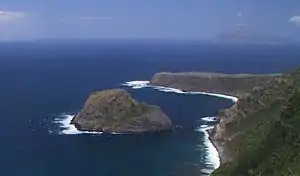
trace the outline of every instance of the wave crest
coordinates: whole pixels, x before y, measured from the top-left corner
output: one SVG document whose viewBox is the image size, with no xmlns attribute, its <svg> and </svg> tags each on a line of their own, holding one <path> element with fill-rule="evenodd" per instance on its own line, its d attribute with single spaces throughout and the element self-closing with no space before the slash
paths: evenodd
<svg viewBox="0 0 300 176">
<path fill-rule="evenodd" d="M 74 117 L 74 115 L 65 114 L 61 114 L 58 118 L 55 119 L 55 123 L 60 125 L 59 126 L 63 130 L 58 133 L 61 134 L 70 135 L 87 134 L 103 134 L 103 132 L 99 132 L 85 131 L 81 131 L 76 128 L 75 125 L 71 124 L 71 122 Z"/>
<path fill-rule="evenodd" d="M 216 169 L 220 167 L 220 161 L 219 154 L 217 150 L 211 142 L 209 138 L 209 135 L 207 131 L 213 129 L 215 125 L 203 124 L 194 130 L 204 134 L 204 141 L 205 151 L 207 152 L 207 156 L 205 158 L 207 166 L 208 165 L 212 167 L 212 169 L 207 169 L 201 170 L 205 173 L 211 173 Z M 121 84 L 124 86 L 132 87 L 131 88 L 135 89 L 148 88 L 146 87 L 152 88 L 159 91 L 165 92 L 169 92 L 181 94 L 203 95 L 215 96 L 217 97 L 229 99 L 233 101 L 233 102 L 237 102 L 239 98 L 235 97 L 221 94 L 208 93 L 204 92 L 191 92 L 181 91 L 183 90 L 168 87 L 158 86 L 151 85 L 149 81 L 131 81 Z M 207 122 L 215 122 L 218 120 L 214 117 L 204 117 L 200 119 Z"/>
<path fill-rule="evenodd" d="M 214 117 L 204 117 L 200 119 L 207 122 L 215 122 L 218 120 Z"/>
<path fill-rule="evenodd" d="M 208 93 L 204 92 L 200 92 L 188 91 L 188 92 L 180 90 L 181 89 L 172 88 L 168 87 L 158 86 L 151 85 L 149 81 L 130 81 L 122 84 L 124 86 L 130 87 L 134 89 L 139 89 L 149 87 L 159 91 L 166 92 L 170 92 L 182 94 L 202 95 L 207 95 L 212 96 L 229 99 L 233 101 L 233 102 L 237 102 L 238 100 L 238 98 L 236 97 L 222 94 Z"/>
<path fill-rule="evenodd" d="M 213 144 L 211 142 L 209 138 L 208 130 L 210 130 L 214 128 L 214 126 L 212 125 L 201 125 L 200 127 L 196 128 L 195 132 L 196 131 L 201 132 L 204 134 L 204 143 L 205 149 L 204 149 L 207 153 L 207 155 L 205 157 L 206 164 L 207 164 L 213 167 L 213 168 L 210 172 L 210 173 L 214 171 L 216 169 L 220 167 L 220 161 L 219 154 L 217 150 Z"/>
</svg>

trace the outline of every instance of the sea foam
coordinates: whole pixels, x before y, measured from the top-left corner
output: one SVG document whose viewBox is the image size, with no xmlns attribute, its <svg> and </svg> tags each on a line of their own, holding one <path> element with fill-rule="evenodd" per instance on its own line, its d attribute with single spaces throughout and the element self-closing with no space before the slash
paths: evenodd
<svg viewBox="0 0 300 176">
<path fill-rule="evenodd" d="M 159 91 L 166 92 L 182 94 L 203 95 L 213 96 L 222 98 L 229 99 L 236 103 L 239 99 L 236 97 L 227 95 L 211 93 L 203 92 L 196 92 L 190 91 L 192 92 L 181 91 L 183 90 L 168 87 L 158 86 L 151 85 L 149 81 L 130 81 L 125 83 L 121 85 L 130 87 L 134 89 L 148 88 L 152 88 Z M 207 125 L 203 124 L 205 125 L 201 125 L 195 130 L 204 134 L 204 141 L 205 151 L 207 152 L 207 156 L 205 158 L 206 164 L 210 166 L 212 169 L 210 170 L 206 169 L 202 171 L 205 173 L 211 173 L 216 169 L 220 167 L 220 160 L 219 155 L 217 150 L 211 142 L 209 138 L 209 135 L 207 131 L 212 129 L 215 127 L 212 125 Z M 216 118 L 214 117 L 204 117 L 200 119 L 207 122 L 216 122 Z"/>
<path fill-rule="evenodd" d="M 71 122 L 74 117 L 74 115 L 65 114 L 61 114 L 58 118 L 55 119 L 55 123 L 58 124 L 59 124 L 60 128 L 62 128 L 62 131 L 58 132 L 61 134 L 71 135 L 86 134 L 102 134 L 102 132 L 98 132 L 82 131 L 78 130 L 75 126 L 76 125 L 71 124 Z"/>
<path fill-rule="evenodd" d="M 216 118 L 214 117 L 204 117 L 200 119 L 207 122 L 216 122 Z"/>
<path fill-rule="evenodd" d="M 185 94 L 200 95 L 206 95 L 218 97 L 232 100 L 233 102 L 237 102 L 238 100 L 238 98 L 237 97 L 221 94 L 210 93 L 204 92 L 200 92 L 188 91 L 188 92 L 180 90 L 180 89 L 173 88 L 160 86 L 151 85 L 149 81 L 131 81 L 121 84 L 124 86 L 132 87 L 130 88 L 137 89 L 145 88 L 147 87 L 152 88 L 159 91 L 165 92 L 169 92 L 181 94 Z"/>
<path fill-rule="evenodd" d="M 233 102 L 237 102 L 239 98 L 227 95 L 210 93 L 202 92 L 188 92 L 173 88 L 168 87 L 158 86 L 151 85 L 149 81 L 130 81 L 125 83 L 121 85 L 131 87 L 132 89 L 151 88 L 162 92 L 175 93 L 181 94 L 204 95 L 215 96 L 217 97 L 229 99 L 233 101 Z M 206 159 L 206 164 L 207 164 L 213 167 L 213 170 L 209 171 L 210 173 L 212 172 L 220 166 L 220 162 L 219 155 L 216 149 L 209 139 L 209 135 L 207 131 L 213 128 L 213 126 L 209 125 L 202 125 L 195 130 L 204 133 L 204 142 L 205 150 L 206 150 L 208 154 L 205 159 Z M 62 134 L 70 135 L 87 134 L 103 134 L 103 132 L 97 132 L 81 131 L 76 128 L 75 125 L 71 124 L 71 122 L 74 117 L 74 115 L 66 114 L 62 114 L 57 118 L 55 119 L 55 123 L 59 124 L 59 125 L 62 129 L 63 130 L 59 133 Z M 202 120 L 209 122 L 213 122 L 216 121 L 214 117 L 203 117 Z M 119 133 L 111 133 L 114 134 L 121 134 Z M 206 172 L 208 171 L 207 169 Z"/>
<path fill-rule="evenodd" d="M 139 89 L 141 88 L 148 87 L 150 83 L 149 81 L 131 81 L 121 84 L 125 86 L 132 87 L 134 89 Z"/>
<path fill-rule="evenodd" d="M 206 164 L 213 168 L 210 170 L 210 174 L 211 173 L 216 169 L 220 167 L 220 160 L 219 155 L 217 150 L 211 142 L 209 138 L 209 135 L 207 131 L 214 128 L 214 126 L 204 125 L 202 125 L 195 130 L 204 134 L 204 142 L 205 150 L 207 153 L 207 155 L 205 157 L 205 164 Z"/>
</svg>

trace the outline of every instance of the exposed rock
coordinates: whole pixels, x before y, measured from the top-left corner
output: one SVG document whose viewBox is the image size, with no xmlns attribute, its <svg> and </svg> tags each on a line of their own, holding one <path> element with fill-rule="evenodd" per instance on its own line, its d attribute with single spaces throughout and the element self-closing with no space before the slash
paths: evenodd
<svg viewBox="0 0 300 176">
<path fill-rule="evenodd" d="M 116 132 L 123 133 L 135 133 L 150 132 L 170 130 L 172 125 L 171 120 L 162 111 L 158 106 L 148 105 L 145 103 L 140 103 L 135 100 L 131 97 L 129 93 L 122 89 L 111 89 L 92 93 L 87 100 L 84 105 L 82 109 L 74 118 L 72 122 L 79 130 L 86 131 Z"/>
<path fill-rule="evenodd" d="M 222 164 L 223 164 L 231 160 L 232 158 L 232 154 L 230 149 L 228 149 L 226 144 L 235 136 L 235 133 L 232 137 L 223 135 L 226 133 L 226 128 L 227 124 L 229 124 L 233 121 L 234 121 L 238 114 L 238 108 L 236 103 L 235 105 L 230 108 L 231 109 L 222 110 L 219 114 L 219 121 L 211 131 L 209 131 L 210 137 L 211 142 L 213 143 L 217 150 L 218 151 L 221 163 Z"/>
</svg>

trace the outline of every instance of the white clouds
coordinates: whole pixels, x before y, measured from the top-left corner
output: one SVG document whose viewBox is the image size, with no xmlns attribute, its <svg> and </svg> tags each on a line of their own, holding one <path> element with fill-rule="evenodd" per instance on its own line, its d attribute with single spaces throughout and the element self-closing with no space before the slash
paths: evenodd
<svg viewBox="0 0 300 176">
<path fill-rule="evenodd" d="M 22 12 L 18 12 L 6 11 L 0 10 L 0 24 L 3 23 L 8 23 L 20 20 L 26 18 L 27 14 Z"/>
<path fill-rule="evenodd" d="M 34 16 L 27 14 L 29 13 L 15 11 L 11 11 L 0 9 L 0 41 L 22 40 L 25 40 L 33 37 L 38 32 L 36 29 L 36 21 L 34 20 Z"/>
<path fill-rule="evenodd" d="M 290 18 L 289 21 L 290 22 L 296 25 L 300 26 L 300 16 L 294 16 Z"/>
</svg>

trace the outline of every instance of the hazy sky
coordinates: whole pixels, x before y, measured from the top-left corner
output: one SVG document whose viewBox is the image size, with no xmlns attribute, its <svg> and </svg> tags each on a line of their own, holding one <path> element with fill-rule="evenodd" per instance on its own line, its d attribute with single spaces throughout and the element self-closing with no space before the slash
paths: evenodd
<svg viewBox="0 0 300 176">
<path fill-rule="evenodd" d="M 242 26 L 246 29 L 257 31 L 262 34 L 279 36 L 291 39 L 300 39 L 300 0 L 25 0 L 0 0 L 0 40 L 54 39 L 65 38 L 78 38 L 82 39 L 97 38 L 156 38 L 179 39 L 212 39 L 217 35 L 236 26 Z"/>
</svg>

